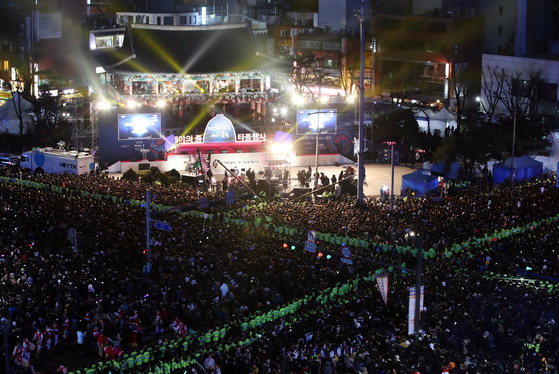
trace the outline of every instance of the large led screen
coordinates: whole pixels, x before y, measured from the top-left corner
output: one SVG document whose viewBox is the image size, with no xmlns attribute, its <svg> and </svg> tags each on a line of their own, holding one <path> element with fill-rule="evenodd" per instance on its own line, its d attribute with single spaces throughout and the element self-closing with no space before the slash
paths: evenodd
<svg viewBox="0 0 559 374">
<path fill-rule="evenodd" d="M 337 114 L 337 109 L 306 109 L 297 111 L 297 129 L 296 131 L 297 135 L 313 134 L 317 132 L 317 128 L 321 134 L 336 134 Z"/>
<path fill-rule="evenodd" d="M 161 136 L 161 113 L 137 113 L 133 114 L 118 114 L 118 139 L 121 140 L 150 139 L 159 139 Z"/>
</svg>

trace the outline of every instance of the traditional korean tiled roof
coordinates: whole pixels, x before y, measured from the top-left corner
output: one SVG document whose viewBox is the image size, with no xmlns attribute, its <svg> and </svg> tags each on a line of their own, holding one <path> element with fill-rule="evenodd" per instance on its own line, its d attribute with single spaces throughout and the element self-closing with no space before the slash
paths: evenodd
<svg viewBox="0 0 559 374">
<path fill-rule="evenodd" d="M 251 31 L 246 24 L 201 26 L 166 26 L 133 24 L 128 28 L 122 47 L 107 53 L 96 55 L 96 59 L 108 72 L 166 74 L 181 74 L 190 75 L 277 69 L 279 64 L 273 59 L 267 58 L 258 54 L 253 43 Z"/>
</svg>

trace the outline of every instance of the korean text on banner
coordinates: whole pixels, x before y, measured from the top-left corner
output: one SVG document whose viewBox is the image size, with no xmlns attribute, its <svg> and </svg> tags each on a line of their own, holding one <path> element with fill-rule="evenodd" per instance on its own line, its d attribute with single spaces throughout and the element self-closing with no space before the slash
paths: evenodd
<svg viewBox="0 0 559 374">
<path fill-rule="evenodd" d="M 381 293 L 385 305 L 387 305 L 388 282 L 388 275 L 386 274 L 381 274 L 376 276 L 377 284 Z"/>
</svg>

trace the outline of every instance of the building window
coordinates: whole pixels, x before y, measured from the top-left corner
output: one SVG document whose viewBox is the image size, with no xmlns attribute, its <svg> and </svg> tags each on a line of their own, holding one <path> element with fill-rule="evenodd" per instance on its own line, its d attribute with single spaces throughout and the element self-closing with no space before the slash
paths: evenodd
<svg viewBox="0 0 559 374">
<path fill-rule="evenodd" d="M 498 27 L 498 35 L 501 36 L 502 34 L 503 28 L 500 24 Z"/>
<path fill-rule="evenodd" d="M 4 60 L 3 63 L 3 69 L 4 71 L 8 71 L 9 69 L 9 62 L 8 60 Z"/>
<path fill-rule="evenodd" d="M 282 38 L 286 38 L 288 35 L 288 30 L 280 30 L 280 35 Z"/>
<path fill-rule="evenodd" d="M 400 41 L 385 41 L 382 45 L 383 50 L 387 51 L 400 50 L 404 50 L 404 42 Z"/>
<path fill-rule="evenodd" d="M 324 42 L 323 45 L 323 49 L 327 51 L 341 51 L 341 43 L 333 42 Z"/>
<path fill-rule="evenodd" d="M 446 53 L 446 45 L 445 43 L 435 42 L 427 42 L 426 45 L 426 52 L 431 52 Z"/>
<path fill-rule="evenodd" d="M 296 29 L 291 29 L 290 31 L 291 37 L 293 37 L 297 35 L 298 34 L 298 30 Z"/>
<path fill-rule="evenodd" d="M 425 42 L 421 41 L 405 41 L 404 44 L 404 49 L 412 51 L 418 51 L 425 52 L 426 50 L 426 46 Z"/>
<path fill-rule="evenodd" d="M 503 14 L 503 6 L 499 6 L 499 15 L 502 16 Z"/>
<path fill-rule="evenodd" d="M 407 31 L 424 32 L 425 27 L 424 22 L 420 21 L 408 21 L 405 26 L 406 30 Z"/>
<path fill-rule="evenodd" d="M 114 47 L 113 46 L 113 37 L 111 36 L 107 36 L 103 37 L 97 37 L 95 41 L 95 45 L 97 49 Z"/>
<path fill-rule="evenodd" d="M 165 26 L 166 25 L 173 25 L 174 19 L 173 21 L 173 17 L 167 16 L 165 16 L 163 20 Z"/>
<path fill-rule="evenodd" d="M 300 48 L 303 49 L 319 49 L 320 47 L 320 43 L 319 41 L 305 40 L 301 40 L 299 44 Z"/>
<path fill-rule="evenodd" d="M 325 67 L 333 68 L 337 68 L 339 67 L 338 60 L 336 59 L 326 59 L 328 60 L 324 60 L 324 63 Z"/>
<path fill-rule="evenodd" d="M 187 23 L 187 21 L 186 16 L 180 16 L 179 19 L 180 25 L 186 25 Z"/>
<path fill-rule="evenodd" d="M 447 25 L 446 23 L 434 22 L 429 22 L 427 25 L 428 32 L 439 33 L 445 33 L 447 30 Z"/>
<path fill-rule="evenodd" d="M 382 19 L 380 25 L 382 29 L 392 30 L 399 29 L 402 27 L 402 22 L 401 20 L 393 19 Z"/>
</svg>

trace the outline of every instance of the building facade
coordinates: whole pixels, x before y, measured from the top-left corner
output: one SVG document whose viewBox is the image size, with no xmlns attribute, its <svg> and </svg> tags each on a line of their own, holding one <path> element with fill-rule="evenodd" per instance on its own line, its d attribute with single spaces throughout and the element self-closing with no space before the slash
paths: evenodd
<svg viewBox="0 0 559 374">
<path fill-rule="evenodd" d="M 444 101 L 449 104 L 455 99 L 451 84 L 456 72 L 468 72 L 479 78 L 481 65 L 481 54 L 483 42 L 483 19 L 478 17 L 449 17 L 403 16 L 379 14 L 376 18 L 376 37 L 377 49 L 375 55 L 375 66 L 378 72 L 378 89 L 382 94 L 405 100 L 432 101 Z M 469 82 L 480 82 L 474 79 Z"/>
</svg>

